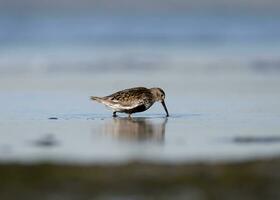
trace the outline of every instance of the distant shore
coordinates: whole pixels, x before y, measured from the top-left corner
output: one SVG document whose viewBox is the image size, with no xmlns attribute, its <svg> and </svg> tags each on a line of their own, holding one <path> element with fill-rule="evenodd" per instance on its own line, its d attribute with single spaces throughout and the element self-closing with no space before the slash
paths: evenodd
<svg viewBox="0 0 280 200">
<path fill-rule="evenodd" d="M 0 199 L 54 199 L 55 195 L 59 199 L 129 199 L 133 198 L 142 199 L 168 199 L 176 197 L 176 199 L 247 199 L 280 199 L 280 157 L 269 159 L 239 162 L 225 163 L 216 163 L 208 164 L 204 163 L 180 164 L 166 164 L 139 162 L 132 162 L 123 164 L 71 165 L 58 165 L 46 163 L 30 165 L 18 164 L 0 164 Z"/>
</svg>

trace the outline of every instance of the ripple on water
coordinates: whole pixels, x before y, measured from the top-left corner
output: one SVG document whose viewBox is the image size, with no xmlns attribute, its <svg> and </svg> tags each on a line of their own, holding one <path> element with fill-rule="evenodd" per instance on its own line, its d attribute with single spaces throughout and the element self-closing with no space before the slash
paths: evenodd
<svg viewBox="0 0 280 200">
<path fill-rule="evenodd" d="M 109 114 L 102 114 L 82 113 L 75 113 L 77 114 L 72 114 L 62 115 L 54 117 L 50 117 L 47 119 L 52 120 L 59 120 L 57 119 L 66 120 L 71 120 L 75 119 L 82 120 L 98 120 L 111 119 L 113 115 Z M 165 118 L 167 117 L 163 114 L 152 114 L 139 113 L 132 115 L 133 120 L 134 119 L 160 119 Z M 195 117 L 199 117 L 203 115 L 199 113 L 179 114 L 175 114 L 177 113 L 173 114 L 169 114 L 171 115 L 167 118 L 170 119 L 186 118 Z M 120 113 L 119 115 L 118 113 L 118 117 L 122 118 L 126 118 L 128 117 L 127 114 Z"/>
</svg>

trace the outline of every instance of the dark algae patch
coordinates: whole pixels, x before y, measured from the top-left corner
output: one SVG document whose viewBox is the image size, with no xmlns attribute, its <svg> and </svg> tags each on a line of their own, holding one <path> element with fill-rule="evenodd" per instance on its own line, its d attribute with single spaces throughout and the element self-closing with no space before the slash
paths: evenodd
<svg viewBox="0 0 280 200">
<path fill-rule="evenodd" d="M 114 165 L 89 165 L 85 166 L 79 165 L 63 165 L 41 164 L 32 165 L 2 164 L 0 167 L 0 199 L 38 199 L 42 200 L 49 199 L 146 199 L 184 199 L 201 200 L 208 199 L 212 200 L 221 199 L 228 199 L 233 200 L 242 199 L 247 200 L 280 199 L 280 159 L 271 159 L 273 160 L 251 161 L 239 163 L 221 164 L 173 164 L 133 163 Z"/>
</svg>

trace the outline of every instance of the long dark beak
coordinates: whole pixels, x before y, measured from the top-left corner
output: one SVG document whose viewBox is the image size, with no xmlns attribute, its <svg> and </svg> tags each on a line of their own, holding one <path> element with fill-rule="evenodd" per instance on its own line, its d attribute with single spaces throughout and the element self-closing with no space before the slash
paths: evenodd
<svg viewBox="0 0 280 200">
<path fill-rule="evenodd" d="M 164 108 L 166 113 L 166 117 L 170 116 L 169 115 L 167 108 L 165 104 L 164 100 L 161 102 Z"/>
</svg>

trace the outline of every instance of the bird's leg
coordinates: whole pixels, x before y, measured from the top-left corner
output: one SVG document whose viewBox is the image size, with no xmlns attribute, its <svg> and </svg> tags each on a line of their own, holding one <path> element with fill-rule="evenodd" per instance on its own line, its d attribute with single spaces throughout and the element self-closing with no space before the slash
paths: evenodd
<svg viewBox="0 0 280 200">
<path fill-rule="evenodd" d="M 132 118 L 130 113 L 129 115 L 128 113 L 128 118 L 131 119 Z"/>
<path fill-rule="evenodd" d="M 116 112 L 113 112 L 113 117 L 117 117 Z"/>
</svg>

